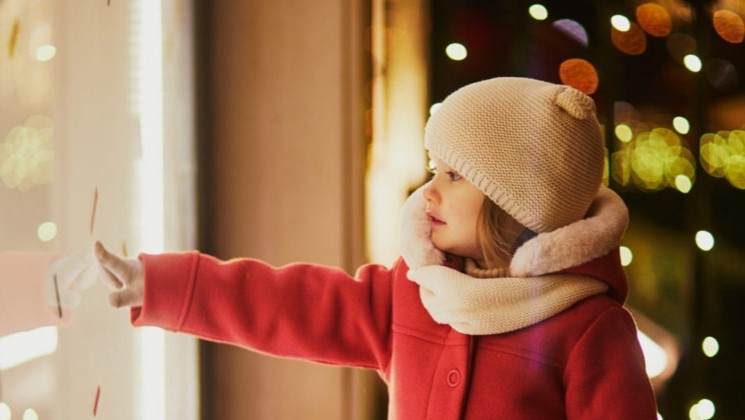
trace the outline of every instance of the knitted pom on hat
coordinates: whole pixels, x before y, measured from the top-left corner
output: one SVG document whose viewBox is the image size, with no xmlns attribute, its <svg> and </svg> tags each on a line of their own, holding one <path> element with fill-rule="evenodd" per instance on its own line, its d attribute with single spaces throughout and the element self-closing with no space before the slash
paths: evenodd
<svg viewBox="0 0 745 420">
<path fill-rule="evenodd" d="M 425 130 L 425 145 L 431 155 L 443 161 L 475 185 L 488 197 L 523 225 L 536 232 L 548 232 L 583 218 L 601 186 L 604 162 L 604 147 L 600 127 L 597 121 L 594 100 L 572 87 L 527 78 L 511 77 L 499 77 L 474 83 L 461 88 L 449 95 L 428 121 Z"/>
</svg>

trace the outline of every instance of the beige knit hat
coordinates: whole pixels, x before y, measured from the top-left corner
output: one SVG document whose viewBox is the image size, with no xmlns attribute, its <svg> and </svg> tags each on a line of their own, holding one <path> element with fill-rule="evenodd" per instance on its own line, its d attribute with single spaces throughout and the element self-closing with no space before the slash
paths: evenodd
<svg viewBox="0 0 745 420">
<path fill-rule="evenodd" d="M 595 104 L 590 97 L 571 87 L 527 78 L 499 77 L 474 83 L 461 88 L 448 96 L 430 118 L 425 128 L 425 145 L 432 156 L 442 160 L 479 188 L 488 197 L 523 225 L 536 232 L 548 232 L 583 218 L 600 187 L 604 165 L 604 147 L 600 128 L 595 113 Z"/>
</svg>

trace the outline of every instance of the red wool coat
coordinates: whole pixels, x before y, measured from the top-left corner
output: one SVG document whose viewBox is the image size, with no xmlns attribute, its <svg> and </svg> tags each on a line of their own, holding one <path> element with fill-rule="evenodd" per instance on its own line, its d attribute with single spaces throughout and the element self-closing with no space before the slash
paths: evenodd
<svg viewBox="0 0 745 420">
<path fill-rule="evenodd" d="M 611 289 L 608 294 L 595 295 L 542 322 L 509 333 L 471 337 L 434 322 L 420 301 L 418 285 L 406 278 L 408 268 L 401 259 L 391 269 L 378 265 L 363 265 L 353 277 L 338 269 L 310 264 L 294 264 L 276 268 L 253 259 L 238 259 L 224 262 L 197 252 L 140 256 L 145 272 L 144 305 L 131 311 L 132 324 L 154 326 L 275 355 L 378 370 L 390 389 L 389 418 L 398 420 L 475 419 L 656 419 L 655 397 L 647 377 L 633 319 L 621 305 L 626 296 L 626 282 L 616 251 L 564 272 L 588 274 L 607 283 Z"/>
</svg>

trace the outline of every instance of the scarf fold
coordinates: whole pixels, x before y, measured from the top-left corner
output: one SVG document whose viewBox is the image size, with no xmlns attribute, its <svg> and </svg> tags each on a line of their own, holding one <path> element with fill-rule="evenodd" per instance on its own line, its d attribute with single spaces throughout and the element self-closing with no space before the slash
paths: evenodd
<svg viewBox="0 0 745 420">
<path fill-rule="evenodd" d="M 509 269 L 510 277 L 476 278 L 443 265 L 446 256 L 434 247 L 430 239 L 430 225 L 425 213 L 426 204 L 421 187 L 408 198 L 403 210 L 402 241 L 401 245 L 402 257 L 409 267 L 408 278 L 420 285 L 420 296 L 424 306 L 436 322 L 449 325 L 457 331 L 471 335 L 499 334 L 523 328 L 548 319 L 587 297 L 608 291 L 608 284 L 588 276 L 568 274 L 551 274 L 589 261 L 617 248 L 628 224 L 628 212 L 621 198 L 609 189 L 602 187 L 586 218 L 551 232 L 540 234 L 528 241 L 516 251 Z"/>
<path fill-rule="evenodd" d="M 506 277 L 502 278 L 475 278 L 445 266 L 424 266 L 408 270 L 408 278 L 419 284 L 422 303 L 436 322 L 449 325 L 461 333 L 472 335 L 484 335 L 504 333 L 535 324 L 557 314 L 584 298 L 608 291 L 608 286 L 604 283 L 586 276 L 565 274 L 549 275 L 533 278 Z"/>
</svg>

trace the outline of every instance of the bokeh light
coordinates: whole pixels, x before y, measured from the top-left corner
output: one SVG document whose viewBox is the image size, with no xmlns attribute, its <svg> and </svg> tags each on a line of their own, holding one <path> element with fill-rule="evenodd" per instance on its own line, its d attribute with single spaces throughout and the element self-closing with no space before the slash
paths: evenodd
<svg viewBox="0 0 745 420">
<path fill-rule="evenodd" d="M 697 403 L 693 405 L 689 411 L 689 416 L 690 420 L 708 420 L 713 418 L 716 412 L 716 408 L 714 404 L 711 400 L 704 398 Z"/>
<path fill-rule="evenodd" d="M 458 43 L 450 43 L 446 48 L 446 55 L 452 60 L 457 61 L 461 61 L 465 59 L 468 55 L 466 47 L 462 44 Z"/>
<path fill-rule="evenodd" d="M 679 192 L 686 194 L 692 189 L 693 181 L 687 176 L 682 174 L 675 177 L 674 186 Z"/>
<path fill-rule="evenodd" d="M 709 336 L 702 341 L 702 350 L 705 355 L 710 358 L 716 356 L 719 351 L 719 343 L 717 339 L 713 337 Z"/>
<path fill-rule="evenodd" d="M 647 377 L 653 378 L 659 376 L 666 368 L 669 361 L 666 353 L 664 349 L 641 331 L 637 329 L 637 337 L 643 350 L 646 368 Z"/>
<path fill-rule="evenodd" d="M 652 36 L 659 37 L 664 37 L 670 34 L 672 27 L 672 19 L 667 9 L 659 4 L 653 3 L 645 3 L 638 6 L 636 10 L 636 15 L 637 21 L 641 28 L 647 33 Z"/>
<path fill-rule="evenodd" d="M 39 420 L 39 418 L 38 413 L 34 410 L 35 409 L 29 408 L 25 410 L 24 411 L 22 419 L 23 420 Z"/>
<path fill-rule="evenodd" d="M 731 43 L 741 43 L 745 37 L 745 24 L 741 16 L 731 10 L 721 9 L 723 10 L 718 10 L 713 13 L 713 26 L 717 34 L 725 41 Z"/>
<path fill-rule="evenodd" d="M 56 236 L 58 231 L 57 226 L 54 222 L 43 222 L 38 226 L 37 231 L 37 237 L 43 242 L 48 242 L 53 240 Z"/>
<path fill-rule="evenodd" d="M 615 25 L 611 28 L 611 41 L 618 50 L 628 55 L 640 55 L 646 51 L 647 43 L 646 36 L 644 32 L 637 23 L 630 22 L 627 31 L 620 31 Z"/>
<path fill-rule="evenodd" d="M 8 188 L 17 188 L 23 191 L 28 190 L 36 185 L 50 184 L 52 177 L 53 149 L 52 145 L 53 127 L 51 119 L 45 116 L 36 115 L 27 119 L 24 125 L 13 127 L 7 134 L 4 142 L 0 144 L 0 178 Z"/>
<path fill-rule="evenodd" d="M 595 93 L 599 84 L 598 74 L 593 65 L 585 60 L 577 58 L 568 59 L 561 63 L 559 70 L 560 81 L 565 84 L 573 87 L 588 95 Z"/>
<path fill-rule="evenodd" d="M 621 142 L 626 143 L 630 142 L 633 138 L 633 131 L 628 124 L 616 124 L 614 132 L 616 136 Z"/>
<path fill-rule="evenodd" d="M 685 56 L 697 52 L 697 42 L 694 37 L 688 34 L 680 33 L 674 33 L 664 39 L 666 40 L 666 47 L 672 59 L 677 62 L 682 62 Z"/>
<path fill-rule="evenodd" d="M 632 263 L 633 259 L 633 254 L 630 248 L 629 248 L 625 246 L 620 246 L 619 250 L 620 254 L 621 263 L 624 267 L 628 266 Z"/>
<path fill-rule="evenodd" d="M 621 143 L 621 148 L 612 154 L 612 178 L 623 185 L 634 185 L 645 191 L 656 191 L 666 188 L 675 188 L 680 190 L 681 175 L 686 177 L 691 184 L 695 179 L 695 158 L 679 136 L 672 130 L 660 127 L 641 131 L 628 143 Z"/>
<path fill-rule="evenodd" d="M 695 235 L 695 242 L 698 248 L 703 251 L 709 251 L 713 248 L 715 244 L 715 240 L 713 235 L 709 232 L 704 230 L 699 230 Z"/>
<path fill-rule="evenodd" d="M 706 133 L 702 135 L 699 142 L 700 148 L 700 158 L 703 169 L 709 174 L 715 177 L 720 178 L 724 177 L 729 181 L 731 185 L 739 189 L 745 189 L 745 130 L 735 130 L 731 131 L 720 131 L 716 133 Z"/>
<path fill-rule="evenodd" d="M 673 128 L 679 133 L 685 135 L 690 131 L 690 124 L 687 118 L 680 116 L 675 116 L 672 121 Z"/>
<path fill-rule="evenodd" d="M 689 54 L 683 57 L 683 63 L 688 70 L 695 73 L 699 72 L 702 68 L 702 62 L 698 55 L 694 54 Z"/>
<path fill-rule="evenodd" d="M 536 20 L 542 21 L 548 19 L 548 11 L 544 5 L 540 4 L 533 4 L 528 8 L 528 12 L 531 17 Z"/>
<path fill-rule="evenodd" d="M 10 408 L 6 403 L 2 402 L 0 402 L 0 420 L 10 420 L 12 416 L 12 412 Z"/>
<path fill-rule="evenodd" d="M 611 18 L 611 26 L 618 31 L 625 32 L 629 30 L 631 26 L 631 23 L 627 17 L 622 15 L 613 15 Z"/>
<path fill-rule="evenodd" d="M 739 85 L 739 77 L 737 69 L 733 63 L 727 60 L 719 58 L 711 58 L 707 63 L 706 75 L 711 86 L 720 91 L 725 92 L 735 91 Z"/>
<path fill-rule="evenodd" d="M 56 55 L 57 50 L 55 46 L 51 45 L 44 45 L 37 48 L 36 53 L 36 59 L 41 62 L 51 61 Z"/>
<path fill-rule="evenodd" d="M 563 33 L 583 46 L 588 47 L 588 37 L 586 29 L 582 25 L 576 21 L 571 19 L 561 19 L 554 22 L 552 26 Z"/>
</svg>

